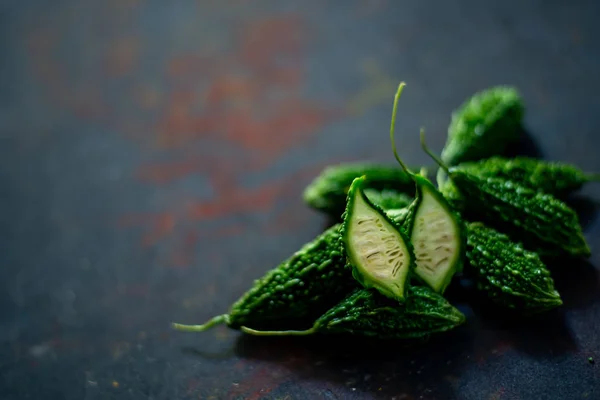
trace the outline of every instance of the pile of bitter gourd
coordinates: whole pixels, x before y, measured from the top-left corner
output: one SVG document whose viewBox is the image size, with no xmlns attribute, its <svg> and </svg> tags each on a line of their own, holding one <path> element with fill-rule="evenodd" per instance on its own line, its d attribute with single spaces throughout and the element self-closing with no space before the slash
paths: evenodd
<svg viewBox="0 0 600 400">
<path fill-rule="evenodd" d="M 563 200 L 566 196 L 597 176 L 585 174 L 575 166 L 525 157 L 502 158 L 505 149 L 520 140 L 524 110 L 522 98 L 513 87 L 494 87 L 476 94 L 453 113 L 446 144 L 439 158 L 428 149 L 421 131 L 422 148 L 439 166 L 436 188 L 423 171 L 417 173 L 406 166 L 398 156 L 394 142 L 394 129 L 398 100 L 405 86 L 401 83 L 395 96 L 390 134 L 394 154 L 400 166 L 395 167 L 368 163 L 339 164 L 326 169 L 305 189 L 304 198 L 307 204 L 332 216 L 338 222 L 259 279 L 231 308 L 229 313 L 215 317 L 203 325 L 173 325 L 178 330 L 202 331 L 221 323 L 253 335 L 304 335 L 316 333 L 342 333 L 385 338 L 420 338 L 457 327 L 465 321 L 465 316 L 442 296 L 457 273 L 474 279 L 477 289 L 499 306 L 525 313 L 538 313 L 561 305 L 562 301 L 545 261 L 550 256 L 588 257 L 590 252 L 576 214 Z"/>
</svg>

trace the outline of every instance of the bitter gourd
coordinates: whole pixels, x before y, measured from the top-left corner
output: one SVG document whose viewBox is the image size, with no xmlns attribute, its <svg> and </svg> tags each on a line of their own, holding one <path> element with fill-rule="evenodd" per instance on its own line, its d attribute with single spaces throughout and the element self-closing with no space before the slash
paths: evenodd
<svg viewBox="0 0 600 400">
<path fill-rule="evenodd" d="M 411 172 L 398 155 L 395 144 L 394 135 L 398 101 L 405 85 L 401 83 L 398 88 L 394 101 L 390 131 L 390 138 L 394 155 L 403 170 L 412 178 L 415 183 L 417 196 L 410 206 L 406 221 L 403 226 L 410 237 L 413 245 L 416 257 L 416 274 L 436 292 L 443 293 L 449 284 L 455 273 L 462 270 L 465 244 L 464 228 L 460 219 L 443 197 L 427 178 Z"/>
<path fill-rule="evenodd" d="M 565 196 L 579 189 L 586 183 L 593 180 L 600 180 L 600 176 L 596 174 L 587 174 L 574 165 L 560 162 L 550 162 L 527 157 L 516 157 L 510 159 L 496 156 L 476 162 L 468 162 L 460 164 L 454 168 L 485 178 L 490 177 L 504 178 L 527 187 L 557 196 Z"/>
<path fill-rule="evenodd" d="M 380 190 L 389 189 L 412 196 L 414 192 L 414 185 L 411 179 L 401 169 L 396 167 L 373 163 L 359 162 L 355 163 L 344 163 L 327 167 L 306 187 L 303 193 L 303 200 L 311 207 L 326 213 L 338 220 L 345 209 L 348 190 L 354 179 L 365 175 L 368 179 L 365 188 Z"/>
<path fill-rule="evenodd" d="M 536 253 L 525 250 L 522 245 L 514 242 L 506 235 L 498 232 L 480 223 L 476 222 L 468 224 L 467 256 L 470 266 L 468 270 L 474 277 L 478 289 L 485 292 L 494 303 L 510 308 L 534 312 L 544 311 L 562 305 L 560 294 L 554 289 L 554 283 L 549 271 Z"/>
<path fill-rule="evenodd" d="M 387 216 L 398 225 L 402 226 L 404 225 L 410 211 L 408 207 L 404 207 L 406 208 L 395 209 L 385 210 Z"/>
<path fill-rule="evenodd" d="M 343 222 L 340 230 L 345 250 L 354 278 L 366 288 L 375 288 L 386 296 L 403 301 L 406 295 L 407 281 L 410 270 L 414 269 L 415 259 L 412 246 L 407 237 L 398 226 L 393 223 L 379 207 L 371 203 L 364 194 L 362 188 L 367 178 L 361 177 L 354 180 L 349 190 L 346 210 L 343 216 Z"/>
<path fill-rule="evenodd" d="M 364 192 L 368 199 L 374 204 L 380 207 L 385 210 L 388 209 L 396 209 L 403 208 L 411 204 L 413 198 L 407 194 L 399 192 L 394 190 L 388 189 L 381 190 L 381 191 L 373 189 L 365 189 Z"/>
<path fill-rule="evenodd" d="M 281 327 L 280 321 L 306 318 L 311 322 L 346 296 L 353 288 L 358 287 L 347 265 L 341 242 L 340 228 L 339 224 L 331 227 L 279 265 L 254 283 L 253 287 L 240 298 L 231 308 L 228 314 L 215 317 L 203 325 L 188 325 L 174 324 L 175 329 L 191 331 L 203 331 L 222 322 L 235 329 L 242 325 L 254 327 L 272 326 Z"/>
<path fill-rule="evenodd" d="M 317 333 L 340 334 L 345 333 L 387 339 L 423 338 L 437 332 L 448 331 L 464 323 L 465 317 L 461 312 L 450 304 L 445 298 L 426 287 L 412 286 L 409 290 L 409 295 L 405 303 L 401 304 L 389 299 L 370 289 L 357 289 L 345 299 L 328 311 L 315 322 L 312 328 L 302 331 L 260 331 L 242 327 L 243 332 L 254 335 L 267 336 L 308 335 Z"/>
<path fill-rule="evenodd" d="M 584 236 L 576 213 L 563 202 L 551 195 L 540 192 L 501 178 L 488 177 L 482 178 L 457 168 L 448 167 L 434 154 L 428 149 L 422 136 L 422 147 L 440 166 L 449 176 L 453 185 L 444 183 L 443 193 L 457 198 L 452 204 L 460 209 L 463 216 L 472 221 L 480 221 L 507 233 L 516 240 L 524 243 L 528 249 L 547 255 L 555 255 L 561 252 L 575 256 L 590 256 L 590 250 Z"/>
<path fill-rule="evenodd" d="M 471 161 L 501 154 L 506 150 L 507 146 L 519 140 L 522 129 L 521 125 L 524 109 L 523 100 L 515 88 L 507 86 L 497 86 L 477 93 L 460 106 L 452 115 L 451 122 L 448 129 L 448 138 L 441 156 L 442 160 L 448 165 L 456 165 L 465 161 Z"/>
</svg>

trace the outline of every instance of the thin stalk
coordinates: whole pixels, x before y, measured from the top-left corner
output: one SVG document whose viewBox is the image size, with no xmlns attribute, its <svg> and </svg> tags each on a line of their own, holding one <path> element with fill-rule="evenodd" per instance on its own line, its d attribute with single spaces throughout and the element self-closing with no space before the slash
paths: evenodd
<svg viewBox="0 0 600 400">
<path fill-rule="evenodd" d="M 425 139 L 425 132 L 423 128 L 421 128 L 420 135 L 421 146 L 425 153 L 429 155 L 448 175 L 449 173 L 449 167 L 436 155 L 430 150 L 426 144 Z"/>
<path fill-rule="evenodd" d="M 400 165 L 406 173 L 412 176 L 413 174 L 400 158 L 397 152 L 395 141 L 395 126 L 398 104 L 399 99 L 401 95 L 406 84 L 402 81 L 399 85 L 396 93 L 394 99 L 392 114 L 392 118 L 390 128 L 390 137 L 393 153 L 395 158 Z"/>
<path fill-rule="evenodd" d="M 192 332 L 202 332 L 207 330 L 217 325 L 222 324 L 227 324 L 229 321 L 229 314 L 224 314 L 212 318 L 204 324 L 200 325 L 187 325 L 175 323 L 172 323 L 172 327 L 177 330 L 181 331 Z"/>
<path fill-rule="evenodd" d="M 296 330 L 276 331 L 264 331 L 256 330 L 243 326 L 242 325 L 241 331 L 245 333 L 257 336 L 304 336 L 313 334 L 317 332 L 315 328 L 310 329 L 301 331 Z"/>
<path fill-rule="evenodd" d="M 600 174 L 598 173 L 593 173 L 589 174 L 586 174 L 586 179 L 591 182 L 594 181 L 600 181 Z"/>
</svg>

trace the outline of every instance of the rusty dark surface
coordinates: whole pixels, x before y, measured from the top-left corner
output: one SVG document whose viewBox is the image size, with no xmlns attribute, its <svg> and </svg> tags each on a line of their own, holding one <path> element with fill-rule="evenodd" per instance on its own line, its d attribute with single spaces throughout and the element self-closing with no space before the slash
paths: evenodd
<svg viewBox="0 0 600 400">
<path fill-rule="evenodd" d="M 555 274 L 566 305 L 559 310 L 533 319 L 515 320 L 480 306 L 464 292 L 453 290 L 452 299 L 470 317 L 467 326 L 415 348 L 334 338 L 255 339 L 221 327 L 198 335 L 170 331 L 169 322 L 199 323 L 225 310 L 252 282 L 321 231 L 328 220 L 301 204 L 303 187 L 327 164 L 351 160 L 393 162 L 387 135 L 393 92 L 400 79 L 409 84 L 401 101 L 397 130 L 402 154 L 410 165 L 429 162 L 418 146 L 418 127 L 426 126 L 431 147 L 441 150 L 451 110 L 474 91 L 496 84 L 514 84 L 521 89 L 528 106 L 526 124 L 539 152 L 547 158 L 573 162 L 590 171 L 599 171 L 600 30 L 598 1 L 528 1 L 321 1 L 57 1 L 5 1 L 0 4 L 0 396 L 4 399 L 484 399 L 600 399 L 600 222 L 590 201 L 582 218 L 593 253 L 588 264 L 569 261 Z M 600 186 L 589 185 L 582 194 L 599 201 Z"/>
</svg>

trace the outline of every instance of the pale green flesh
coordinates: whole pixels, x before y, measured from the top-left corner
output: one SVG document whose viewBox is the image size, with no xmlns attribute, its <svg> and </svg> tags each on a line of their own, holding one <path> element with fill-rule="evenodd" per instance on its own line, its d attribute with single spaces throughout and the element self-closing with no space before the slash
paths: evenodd
<svg viewBox="0 0 600 400">
<path fill-rule="evenodd" d="M 460 250 L 460 235 L 459 228 L 454 219 L 440 202 L 431 192 L 429 188 L 424 187 L 422 191 L 422 199 L 415 216 L 411 240 L 413 244 L 416 258 L 416 273 L 433 289 L 438 292 L 444 289 L 448 282 L 448 274 L 453 274 Z"/>
<path fill-rule="evenodd" d="M 409 252 L 400 234 L 376 211 L 358 194 L 355 199 L 349 229 L 349 248 L 354 263 L 368 282 L 364 283 L 390 293 L 396 297 L 404 298 L 404 286 L 410 264 Z"/>
</svg>

